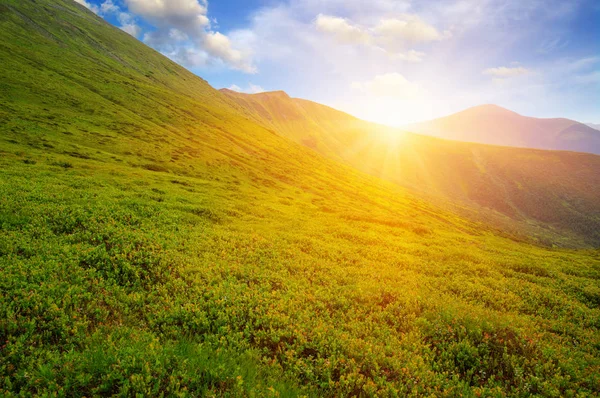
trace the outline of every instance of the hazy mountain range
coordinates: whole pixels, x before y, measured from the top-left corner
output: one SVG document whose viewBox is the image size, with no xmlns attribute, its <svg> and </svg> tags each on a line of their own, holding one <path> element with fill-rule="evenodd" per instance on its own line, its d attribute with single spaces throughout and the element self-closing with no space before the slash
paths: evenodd
<svg viewBox="0 0 600 398">
<path fill-rule="evenodd" d="M 405 129 L 442 138 L 464 141 L 507 146 L 585 152 L 600 154 L 600 132 L 588 125 L 564 118 L 542 119 L 523 116 L 495 105 L 482 105 L 448 116 L 421 123 L 407 125 Z"/>
<path fill-rule="evenodd" d="M 592 127 L 592 128 L 600 131 L 600 124 L 587 123 L 586 122 L 587 126 Z"/>
</svg>

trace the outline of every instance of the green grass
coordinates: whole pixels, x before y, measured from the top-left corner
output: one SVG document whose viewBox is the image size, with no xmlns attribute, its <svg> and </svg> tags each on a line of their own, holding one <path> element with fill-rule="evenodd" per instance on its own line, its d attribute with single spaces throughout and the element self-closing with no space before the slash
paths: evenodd
<svg viewBox="0 0 600 398">
<path fill-rule="evenodd" d="M 0 69 L 0 110 L 8 122 L 0 125 L 0 395 L 92 396 L 96 395 L 285 396 L 594 396 L 600 391 L 600 253 L 596 250 L 547 249 L 496 233 L 494 228 L 468 220 L 418 199 L 399 187 L 324 158 L 247 119 L 230 100 L 194 76 L 69 1 L 9 1 L 0 6 L 0 49 L 8 67 Z"/>
</svg>

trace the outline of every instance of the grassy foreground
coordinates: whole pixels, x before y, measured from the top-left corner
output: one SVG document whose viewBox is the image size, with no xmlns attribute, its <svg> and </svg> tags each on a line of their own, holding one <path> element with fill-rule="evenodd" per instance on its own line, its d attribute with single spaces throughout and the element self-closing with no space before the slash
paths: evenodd
<svg viewBox="0 0 600 398">
<path fill-rule="evenodd" d="M 7 67 L 0 69 L 0 115 L 5 121 L 0 128 L 0 395 L 91 396 L 95 395 L 268 396 L 591 396 L 600 392 L 600 252 L 552 250 L 516 241 L 419 200 L 397 187 L 324 158 L 246 119 L 227 98 L 198 78 L 69 1 L 15 1 L 0 4 L 0 50 Z"/>
</svg>

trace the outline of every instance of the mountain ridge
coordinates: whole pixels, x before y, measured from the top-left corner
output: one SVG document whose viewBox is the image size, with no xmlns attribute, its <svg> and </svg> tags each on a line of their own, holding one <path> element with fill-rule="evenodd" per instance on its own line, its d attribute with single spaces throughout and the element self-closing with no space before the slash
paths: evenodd
<svg viewBox="0 0 600 398">
<path fill-rule="evenodd" d="M 408 130 L 437 137 L 461 141 L 527 148 L 554 150 L 562 150 L 600 154 L 600 135 L 597 131 L 582 123 L 565 118 L 540 118 L 524 116 L 496 105 L 483 105 L 473 107 L 450 115 L 423 122 L 411 124 L 403 127 Z"/>
<path fill-rule="evenodd" d="M 587 123 L 585 124 L 592 128 L 596 130 L 600 131 L 600 124 L 591 123 Z"/>
</svg>

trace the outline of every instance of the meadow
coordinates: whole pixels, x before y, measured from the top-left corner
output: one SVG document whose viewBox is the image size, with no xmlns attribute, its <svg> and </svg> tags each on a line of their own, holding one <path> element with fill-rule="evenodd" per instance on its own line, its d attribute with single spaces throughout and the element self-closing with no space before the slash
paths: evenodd
<svg viewBox="0 0 600 398">
<path fill-rule="evenodd" d="M 197 77 L 70 1 L 8 1 L 0 5 L 0 50 L 5 68 L 0 69 L 0 296 L 0 395 L 13 396 L 282 396 L 594 396 L 600 393 L 600 251 L 548 248 L 436 206 L 401 187 L 325 157 L 248 118 L 235 103 Z"/>
<path fill-rule="evenodd" d="M 2 153 L 1 250 L 2 387 L 4 392 L 57 393 L 63 395 L 130 394 L 134 392 L 226 396 L 279 394 L 283 396 L 503 395 L 582 396 L 597 393 L 599 385 L 600 258 L 597 251 L 577 252 L 540 248 L 497 236 L 462 220 L 389 193 L 377 195 L 357 183 L 361 194 L 342 193 L 333 199 L 327 194 L 340 188 L 323 184 L 308 193 L 288 184 L 259 191 L 243 180 L 236 191 L 224 183 L 29 151 L 25 154 Z"/>
</svg>

